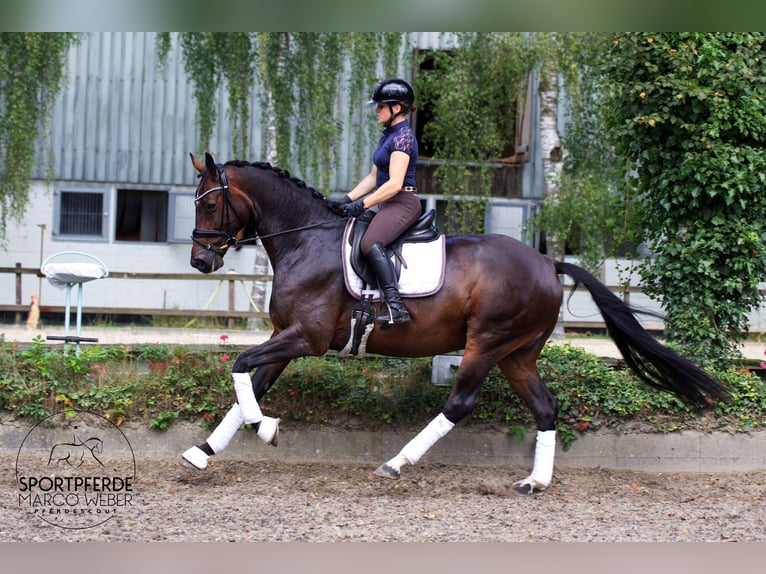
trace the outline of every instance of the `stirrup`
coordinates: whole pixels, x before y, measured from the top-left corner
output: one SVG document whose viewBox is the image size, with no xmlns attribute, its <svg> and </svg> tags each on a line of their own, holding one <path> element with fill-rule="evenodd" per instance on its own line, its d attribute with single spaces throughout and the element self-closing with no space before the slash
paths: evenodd
<svg viewBox="0 0 766 574">
<path fill-rule="evenodd" d="M 389 325 L 399 324 L 409 322 L 411 318 L 405 306 L 401 303 L 392 305 L 384 300 L 388 313 L 389 314 L 376 317 L 376 321 L 385 323 Z"/>
</svg>

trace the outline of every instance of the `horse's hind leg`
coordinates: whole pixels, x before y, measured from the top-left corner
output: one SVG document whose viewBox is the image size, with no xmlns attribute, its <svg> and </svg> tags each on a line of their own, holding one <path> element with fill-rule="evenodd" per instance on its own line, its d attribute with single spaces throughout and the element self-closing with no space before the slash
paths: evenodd
<svg viewBox="0 0 766 574">
<path fill-rule="evenodd" d="M 401 467 L 407 464 L 415 465 L 420 459 L 435 443 L 449 432 L 454 426 L 458 422 L 472 411 L 475 405 L 477 396 L 482 384 L 493 365 L 492 360 L 485 356 L 477 356 L 467 351 L 456 374 L 453 389 L 441 413 L 435 418 L 394 457 L 377 468 L 374 474 L 387 478 L 399 478 Z"/>
<path fill-rule="evenodd" d="M 559 409 L 557 401 L 540 378 L 536 366 L 536 362 L 539 351 L 523 353 L 521 356 L 511 355 L 498 362 L 499 367 L 515 391 L 530 409 L 536 421 L 537 429 L 533 470 L 529 476 L 514 484 L 514 492 L 526 495 L 546 489 L 552 479 L 556 440 L 556 423 Z"/>
<path fill-rule="evenodd" d="M 188 449 L 181 455 L 183 464 L 201 469 L 206 468 L 210 456 L 220 453 L 225 449 L 238 430 L 245 421 L 239 403 L 234 403 L 222 420 L 203 444 L 194 446 Z M 289 362 L 263 365 L 256 370 L 255 380 L 251 384 L 256 387 L 255 393 L 261 398 L 268 389 L 283 371 Z M 267 443 L 277 446 L 278 442 L 278 427 L 279 419 L 273 419 L 269 417 L 263 417 L 262 421 L 268 421 L 268 426 L 262 422 L 258 425 L 257 434 Z M 251 377 L 247 376 L 248 382 Z"/>
</svg>

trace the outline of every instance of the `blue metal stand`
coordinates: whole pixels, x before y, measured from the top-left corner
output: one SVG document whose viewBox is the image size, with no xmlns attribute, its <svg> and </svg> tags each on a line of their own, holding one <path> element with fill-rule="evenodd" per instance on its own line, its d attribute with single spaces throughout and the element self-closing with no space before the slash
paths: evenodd
<svg viewBox="0 0 766 574">
<path fill-rule="evenodd" d="M 53 285 L 59 288 L 65 287 L 65 323 L 63 336 L 47 336 L 47 340 L 64 341 L 65 344 L 76 343 L 76 354 L 80 355 L 80 342 L 98 342 L 97 338 L 81 337 L 83 297 L 83 283 L 97 279 L 106 278 L 108 274 L 108 270 L 105 264 L 94 256 L 86 253 L 74 251 L 64 251 L 48 257 L 41 266 L 41 271 Z M 77 285 L 76 335 L 70 335 L 71 299 L 71 294 L 73 285 Z M 64 256 L 71 256 L 89 259 L 92 261 L 84 262 L 51 263 L 52 260 Z"/>
</svg>

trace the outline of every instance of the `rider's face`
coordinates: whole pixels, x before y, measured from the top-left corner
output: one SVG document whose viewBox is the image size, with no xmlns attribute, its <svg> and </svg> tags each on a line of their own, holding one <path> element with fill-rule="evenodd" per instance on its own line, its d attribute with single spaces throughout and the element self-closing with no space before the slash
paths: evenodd
<svg viewBox="0 0 766 574">
<path fill-rule="evenodd" d="M 383 124 L 391 119 L 391 116 L 396 114 L 401 111 L 401 105 L 397 103 L 390 104 L 388 103 L 376 103 L 376 109 L 377 119 L 378 123 Z M 393 107 L 393 113 L 391 112 Z"/>
</svg>

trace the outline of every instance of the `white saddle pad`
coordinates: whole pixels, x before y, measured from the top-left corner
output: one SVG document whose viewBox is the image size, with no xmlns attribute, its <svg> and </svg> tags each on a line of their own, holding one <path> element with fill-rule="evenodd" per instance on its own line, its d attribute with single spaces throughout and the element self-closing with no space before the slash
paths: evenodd
<svg viewBox="0 0 766 574">
<path fill-rule="evenodd" d="M 443 283 L 445 266 L 445 235 L 440 235 L 435 241 L 420 243 L 404 243 L 402 254 L 403 260 L 399 283 L 400 294 L 404 297 L 423 297 L 432 295 L 439 291 Z M 344 265 L 344 275 L 346 286 L 350 294 L 360 300 L 364 294 L 371 294 L 374 301 L 380 301 L 380 293 L 378 289 L 364 291 L 364 285 L 362 280 L 354 270 L 350 261 L 351 247 L 348 241 L 348 237 L 354 220 L 350 220 L 345 229 L 342 244 L 342 254 Z"/>
</svg>

